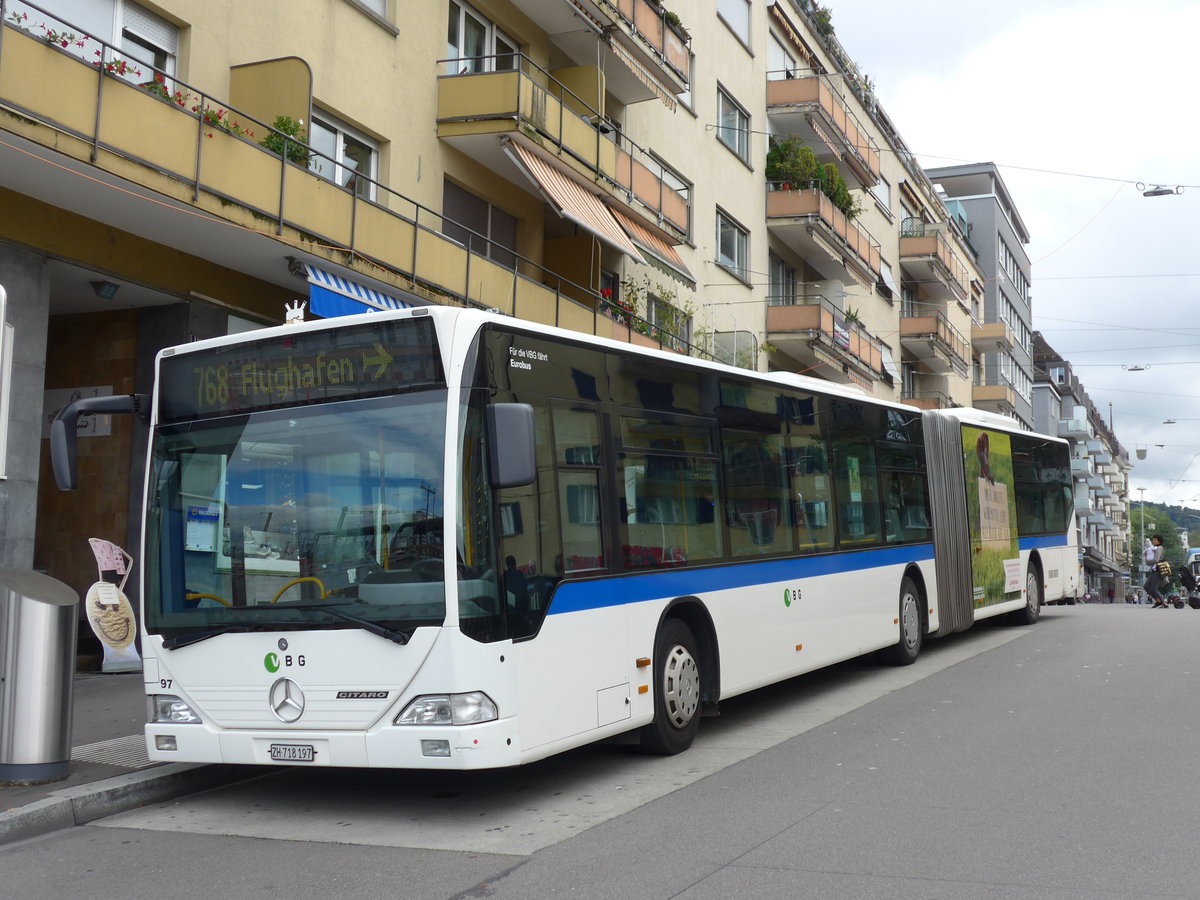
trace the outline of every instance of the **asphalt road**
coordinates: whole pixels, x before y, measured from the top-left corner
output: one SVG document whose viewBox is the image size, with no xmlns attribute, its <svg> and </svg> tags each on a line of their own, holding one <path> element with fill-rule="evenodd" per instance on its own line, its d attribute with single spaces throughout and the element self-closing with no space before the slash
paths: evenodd
<svg viewBox="0 0 1200 900">
<path fill-rule="evenodd" d="M 914 667 L 888 670 L 863 659 L 722 704 L 722 717 L 704 721 L 695 747 L 679 757 L 652 760 L 612 745 L 587 748 L 514 771 L 450 774 L 291 769 L 0 849 L 0 898 L 386 897 L 769 898 L 1117 898 L 1200 897 L 1200 857 L 1191 844 L 1200 830 L 1196 730 L 1200 701 L 1200 612 L 1104 605 L 1049 608 L 1034 628 L 985 627 L 931 644 Z"/>
</svg>

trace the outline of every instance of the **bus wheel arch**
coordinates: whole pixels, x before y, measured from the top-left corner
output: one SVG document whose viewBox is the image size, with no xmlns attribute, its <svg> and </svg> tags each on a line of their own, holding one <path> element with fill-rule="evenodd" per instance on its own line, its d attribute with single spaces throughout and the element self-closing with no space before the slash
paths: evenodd
<svg viewBox="0 0 1200 900">
<path fill-rule="evenodd" d="M 879 651 L 878 658 L 887 665 L 901 666 L 913 664 L 919 655 L 928 629 L 926 590 L 924 580 L 918 568 L 910 566 L 902 577 L 899 590 L 897 611 L 899 628 L 898 643 Z"/>
<path fill-rule="evenodd" d="M 714 627 L 707 611 L 696 598 L 680 598 L 664 611 L 656 630 L 652 663 L 653 720 L 640 730 L 640 749 L 644 752 L 659 755 L 674 755 L 687 749 L 694 739 L 704 710 L 715 706 L 719 690 L 718 654 Z"/>
</svg>

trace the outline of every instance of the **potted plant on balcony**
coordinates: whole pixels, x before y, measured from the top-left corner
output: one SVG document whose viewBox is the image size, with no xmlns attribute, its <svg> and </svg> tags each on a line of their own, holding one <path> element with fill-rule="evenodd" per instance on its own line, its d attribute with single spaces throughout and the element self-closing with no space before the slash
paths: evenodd
<svg viewBox="0 0 1200 900">
<path fill-rule="evenodd" d="M 796 135 L 789 135 L 773 139 L 766 159 L 766 177 L 769 183 L 778 185 L 778 189 L 784 190 L 801 189 L 817 178 L 819 173 L 819 166 L 814 152 Z"/>
</svg>

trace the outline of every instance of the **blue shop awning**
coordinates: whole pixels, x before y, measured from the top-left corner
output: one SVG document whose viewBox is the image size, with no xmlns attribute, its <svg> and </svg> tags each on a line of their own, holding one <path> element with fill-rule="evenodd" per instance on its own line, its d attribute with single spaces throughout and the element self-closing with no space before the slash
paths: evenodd
<svg viewBox="0 0 1200 900">
<path fill-rule="evenodd" d="M 305 264 L 310 285 L 309 309 L 312 314 L 324 318 L 351 315 L 387 310 L 409 308 L 411 304 L 314 266 Z"/>
</svg>

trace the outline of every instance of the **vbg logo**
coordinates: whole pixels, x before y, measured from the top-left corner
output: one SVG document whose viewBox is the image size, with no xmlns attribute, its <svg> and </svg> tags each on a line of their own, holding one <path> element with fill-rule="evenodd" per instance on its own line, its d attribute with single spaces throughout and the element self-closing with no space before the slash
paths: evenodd
<svg viewBox="0 0 1200 900">
<path fill-rule="evenodd" d="M 291 668 L 295 666 L 303 667 L 306 666 L 306 658 L 304 654 L 297 655 L 287 654 L 281 657 L 280 655 L 274 652 L 268 652 L 263 659 L 265 669 L 270 673 L 276 673 L 282 668 Z"/>
</svg>

